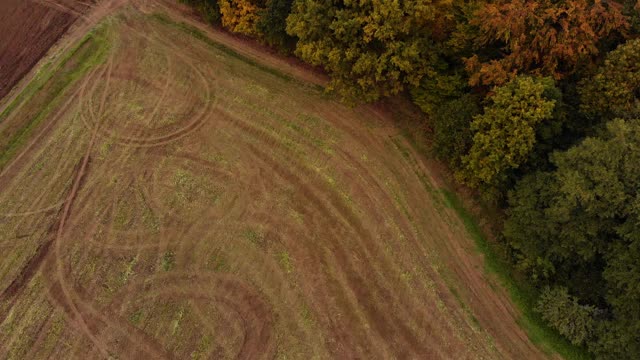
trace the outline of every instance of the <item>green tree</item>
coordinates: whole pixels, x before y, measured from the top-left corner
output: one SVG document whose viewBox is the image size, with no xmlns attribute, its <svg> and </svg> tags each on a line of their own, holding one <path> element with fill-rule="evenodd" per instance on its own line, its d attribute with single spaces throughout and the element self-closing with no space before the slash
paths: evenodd
<svg viewBox="0 0 640 360">
<path fill-rule="evenodd" d="M 630 234 L 622 241 L 613 243 L 608 254 L 608 266 L 603 273 L 608 285 L 607 301 L 612 306 L 613 316 L 601 325 L 599 330 L 600 338 L 591 347 L 593 352 L 601 358 L 620 359 L 629 358 L 630 354 L 640 354 L 640 303 L 640 239 L 640 232 L 637 225 L 640 217 L 636 217 L 635 234 Z M 634 206 L 640 209 L 639 202 Z"/>
<path fill-rule="evenodd" d="M 581 110 L 586 114 L 593 116 L 601 116 L 606 118 L 621 117 L 637 117 L 640 113 L 640 39 L 636 39 L 627 42 L 608 54 L 604 64 L 593 77 L 583 80 L 580 89 L 582 101 Z"/>
<path fill-rule="evenodd" d="M 265 9 L 260 12 L 257 24 L 257 29 L 261 34 L 263 38 L 269 45 L 274 46 L 281 50 L 290 51 L 295 47 L 296 38 L 290 35 L 286 31 L 286 20 L 291 11 L 293 0 L 267 0 Z"/>
<path fill-rule="evenodd" d="M 299 38 L 295 53 L 307 63 L 324 67 L 333 78 L 328 88 L 335 90 L 344 98 L 373 101 L 381 97 L 399 93 L 407 86 L 415 87 L 425 75 L 434 73 L 432 66 L 438 56 L 433 42 L 447 26 L 452 16 L 448 13 L 449 1 L 387 1 L 295 0 L 291 14 L 287 20 L 287 32 Z"/>
<path fill-rule="evenodd" d="M 546 282 L 566 287 L 581 299 L 602 307 L 604 314 L 595 331 L 595 339 L 587 344 L 593 352 L 603 357 L 632 358 L 640 349 L 640 282 L 640 120 L 626 120 L 617 119 L 607 124 L 606 131 L 598 137 L 590 137 L 565 152 L 553 154 L 552 161 L 558 169 L 549 173 L 542 173 L 524 178 L 510 194 L 508 216 L 505 226 L 505 239 L 519 254 L 518 261 L 531 275 L 541 277 Z"/>
<path fill-rule="evenodd" d="M 566 288 L 560 287 L 551 288 L 547 287 L 543 291 L 537 303 L 536 309 L 549 324 L 567 338 L 575 345 L 583 345 L 587 340 L 591 338 L 595 327 L 595 322 L 594 317 L 596 310 L 595 306 L 584 305 L 580 305 L 577 298 L 571 296 Z"/>
<path fill-rule="evenodd" d="M 555 237 L 559 230 L 557 224 L 548 220 L 547 210 L 551 205 L 553 198 L 557 191 L 552 173 L 542 172 L 534 172 L 519 180 L 514 190 L 509 192 L 508 200 L 507 219 L 504 225 L 504 235 L 510 245 L 515 251 L 516 265 L 523 271 L 535 282 L 550 278 L 556 274 L 557 257 L 568 256 L 561 244 L 555 241 Z"/>
<path fill-rule="evenodd" d="M 220 10 L 217 0 L 179 0 L 180 2 L 185 3 L 189 5 L 194 7 L 199 14 L 209 23 L 213 25 L 219 25 L 221 21 L 221 17 Z"/>
<path fill-rule="evenodd" d="M 552 118 L 556 101 L 545 96 L 554 86 L 553 80 L 549 78 L 536 78 L 521 76 L 496 89 L 495 94 L 490 99 L 490 105 L 486 106 L 483 114 L 475 116 L 470 128 L 474 131 L 473 143 L 468 155 L 463 158 L 464 170 L 459 175 L 468 185 L 477 187 L 482 184 L 493 186 L 499 184 L 504 181 L 508 170 L 515 169 L 522 165 L 528 158 L 536 143 L 536 129 L 541 122 Z"/>
<path fill-rule="evenodd" d="M 472 118 L 480 112 L 477 97 L 468 94 L 460 97 L 443 103 L 435 108 L 431 117 L 434 134 L 433 145 L 434 152 L 439 159 L 444 160 L 454 169 L 461 169 L 461 158 L 466 154 L 471 146 L 472 140 L 471 124 Z"/>
<path fill-rule="evenodd" d="M 466 80 L 459 74 L 445 74 L 437 73 L 434 75 L 423 77 L 418 87 L 411 88 L 411 95 L 413 102 L 417 105 L 429 116 L 433 116 L 439 113 L 438 107 L 449 101 L 455 100 L 461 97 L 467 89 Z"/>
</svg>

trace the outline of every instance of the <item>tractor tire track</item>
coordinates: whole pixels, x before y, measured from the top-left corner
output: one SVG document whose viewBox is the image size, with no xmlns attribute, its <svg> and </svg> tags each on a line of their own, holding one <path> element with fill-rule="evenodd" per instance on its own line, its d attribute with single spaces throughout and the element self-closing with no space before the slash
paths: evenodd
<svg viewBox="0 0 640 360">
<path fill-rule="evenodd" d="M 121 312 L 126 305 L 146 302 L 151 298 L 171 298 L 210 301 L 220 303 L 233 309 L 237 312 L 243 325 L 245 336 L 236 359 L 271 359 L 275 354 L 275 338 L 272 332 L 273 320 L 270 308 L 253 287 L 231 275 L 207 275 L 192 273 L 175 273 L 173 274 L 161 275 L 131 284 L 121 292 L 125 294 L 142 294 L 133 301 L 126 304 L 122 302 L 123 296 L 117 296 L 109 308 L 116 313 Z M 187 289 L 182 286 L 185 282 L 201 284 L 198 288 Z"/>
</svg>

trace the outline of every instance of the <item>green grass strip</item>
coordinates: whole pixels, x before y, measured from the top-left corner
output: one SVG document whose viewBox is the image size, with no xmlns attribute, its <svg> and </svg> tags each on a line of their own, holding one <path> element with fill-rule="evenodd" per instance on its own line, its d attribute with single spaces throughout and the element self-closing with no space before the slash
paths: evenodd
<svg viewBox="0 0 640 360">
<path fill-rule="evenodd" d="M 26 85 L 25 89 L 13 99 L 13 100 L 0 115 L 0 122 L 8 117 L 9 114 L 19 105 L 27 102 L 40 90 L 46 85 L 53 75 L 69 61 L 89 40 L 91 40 L 94 34 L 91 32 L 81 40 L 81 42 L 72 49 L 66 53 L 64 57 L 59 61 L 58 66 L 54 66 L 52 61 L 47 62 L 37 74 L 33 80 Z"/>
<path fill-rule="evenodd" d="M 294 82 L 306 87 L 310 87 L 314 89 L 320 90 L 324 89 L 321 86 L 300 81 L 292 76 L 267 65 L 264 65 L 246 56 L 239 53 L 227 46 L 213 40 L 199 29 L 183 22 L 177 22 L 166 15 L 161 13 L 155 13 L 151 15 L 154 20 L 182 31 L 187 34 L 195 38 L 233 58 L 237 59 L 245 63 L 261 70 L 288 82 Z"/>
<path fill-rule="evenodd" d="M 484 256 L 484 263 L 487 271 L 496 274 L 500 283 L 508 292 L 511 299 L 520 311 L 521 316 L 518 320 L 519 325 L 525 330 L 531 341 L 547 353 L 551 351 L 556 352 L 566 359 L 591 359 L 592 357 L 584 348 L 573 345 L 556 331 L 547 325 L 538 313 L 533 310 L 538 296 L 538 290 L 521 282 L 517 282 L 512 275 L 512 267 L 493 250 L 491 245 L 485 237 L 480 227 L 455 193 L 442 189 L 442 193 L 445 203 L 456 212 L 463 222 L 465 229 L 473 239 L 477 248 Z"/>
<path fill-rule="evenodd" d="M 50 71 L 50 67 L 53 65 L 49 62 L 44 65 L 40 71 L 36 76 L 35 79 L 30 82 L 21 93 L 16 96 L 0 115 L 0 123 L 4 119 L 6 119 L 11 112 L 20 104 L 25 102 L 31 99 L 31 97 L 43 87 L 54 73 L 54 71 Z"/>
<path fill-rule="evenodd" d="M 15 108 L 20 104 L 26 105 L 41 90 L 48 85 L 53 85 L 47 92 L 50 97 L 36 114 L 28 121 L 26 125 L 14 134 L 0 153 L 0 169 L 4 167 L 20 148 L 42 121 L 55 109 L 59 106 L 67 90 L 92 67 L 100 63 L 104 60 L 108 47 L 104 38 L 92 31 L 61 60 L 59 64 L 52 69 L 50 64 L 47 65 L 47 71 L 34 81 L 28 85 L 24 92 L 19 95 L 0 116 L 0 120 L 5 118 Z M 63 71 L 63 69 L 73 58 L 79 62 L 72 70 Z"/>
</svg>

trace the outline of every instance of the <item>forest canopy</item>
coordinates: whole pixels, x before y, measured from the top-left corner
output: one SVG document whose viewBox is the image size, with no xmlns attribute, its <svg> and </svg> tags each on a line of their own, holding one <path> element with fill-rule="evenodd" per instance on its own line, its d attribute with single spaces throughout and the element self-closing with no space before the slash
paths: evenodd
<svg viewBox="0 0 640 360">
<path fill-rule="evenodd" d="M 640 41 L 639 1 L 633 0 L 361 0 L 181 0 L 194 6 L 209 23 L 253 38 L 322 69 L 332 78 L 327 88 L 349 103 L 376 101 L 389 96 L 408 96 L 425 112 L 424 120 L 431 133 L 433 154 L 445 161 L 457 178 L 506 215 L 498 241 L 507 248 L 505 260 L 538 291 L 536 311 L 545 322 L 574 345 L 585 348 L 597 359 L 639 359 L 640 355 Z"/>
</svg>

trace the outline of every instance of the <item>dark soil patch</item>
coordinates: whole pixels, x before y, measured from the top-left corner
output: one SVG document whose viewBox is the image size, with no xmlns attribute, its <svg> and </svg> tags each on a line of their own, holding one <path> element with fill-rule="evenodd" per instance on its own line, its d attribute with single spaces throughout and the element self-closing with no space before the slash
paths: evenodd
<svg viewBox="0 0 640 360">
<path fill-rule="evenodd" d="M 48 50 L 66 31 L 76 18 L 72 14 L 31 1 L 19 0 L 2 0 L 0 4 L 0 99 L 7 95 L 13 86 L 45 55 Z"/>
</svg>

